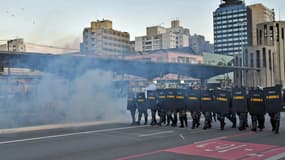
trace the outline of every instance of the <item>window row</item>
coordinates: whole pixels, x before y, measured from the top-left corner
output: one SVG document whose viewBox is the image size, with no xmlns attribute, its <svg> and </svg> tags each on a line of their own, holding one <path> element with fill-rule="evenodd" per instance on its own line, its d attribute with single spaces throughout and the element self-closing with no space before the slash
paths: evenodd
<svg viewBox="0 0 285 160">
<path fill-rule="evenodd" d="M 241 17 L 243 18 L 239 18 L 224 20 L 214 21 L 214 25 L 218 25 L 232 23 L 240 24 L 240 25 L 248 20 L 247 19 L 246 17 Z"/>
<path fill-rule="evenodd" d="M 227 14 L 240 13 L 238 12 L 242 13 L 246 12 L 246 8 L 240 8 L 242 9 L 237 9 L 227 10 L 220 12 L 216 12 L 215 11 L 214 16 L 225 15 Z"/>
<path fill-rule="evenodd" d="M 232 28 L 234 29 L 230 29 L 216 30 L 213 32 L 216 34 L 222 33 L 235 32 L 240 32 L 242 35 L 242 33 L 246 33 L 247 35 L 247 28 Z"/>
<path fill-rule="evenodd" d="M 243 17 L 247 16 L 247 13 L 238 13 L 236 14 L 231 14 L 218 16 L 214 16 L 214 20 L 222 20 L 235 18 L 239 17 Z"/>
<path fill-rule="evenodd" d="M 215 39 L 215 43 L 230 42 L 246 42 L 247 41 L 247 37 L 238 37 L 236 38 L 227 38 L 219 39 Z"/>
</svg>

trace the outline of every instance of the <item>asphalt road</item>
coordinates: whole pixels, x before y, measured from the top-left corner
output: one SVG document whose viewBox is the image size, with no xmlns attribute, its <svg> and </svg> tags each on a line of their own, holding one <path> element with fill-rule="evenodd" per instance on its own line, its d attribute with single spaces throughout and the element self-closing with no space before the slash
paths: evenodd
<svg viewBox="0 0 285 160">
<path fill-rule="evenodd" d="M 229 123 L 224 131 L 220 131 L 217 123 L 215 123 L 212 129 L 206 130 L 199 129 L 181 128 L 150 126 L 131 126 L 125 123 L 106 124 L 88 127 L 82 127 L 63 129 L 56 129 L 45 131 L 38 131 L 22 133 L 8 134 L 0 134 L 0 157 L 4 160 L 102 160 L 108 160 L 112 159 L 117 160 L 139 160 L 144 159 L 151 160 L 155 159 L 174 160 L 180 159 L 184 160 L 195 159 L 199 160 L 210 159 L 237 159 L 241 160 L 274 159 L 285 159 L 285 120 L 283 115 L 282 121 L 282 125 L 280 134 L 276 135 L 272 132 L 267 118 L 266 129 L 262 132 L 250 132 L 249 130 L 240 132 L 236 129 L 231 129 Z"/>
</svg>

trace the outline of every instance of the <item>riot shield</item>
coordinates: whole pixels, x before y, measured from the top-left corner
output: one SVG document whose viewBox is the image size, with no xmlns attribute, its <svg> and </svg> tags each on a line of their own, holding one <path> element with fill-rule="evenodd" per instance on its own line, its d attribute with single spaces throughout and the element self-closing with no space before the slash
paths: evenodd
<svg viewBox="0 0 285 160">
<path fill-rule="evenodd" d="M 232 110 L 234 113 L 247 112 L 248 112 L 247 101 L 246 89 L 244 88 L 234 88 L 232 92 Z"/>
<path fill-rule="evenodd" d="M 137 94 L 136 99 L 137 99 L 136 103 L 137 103 L 138 110 L 145 111 L 143 110 L 147 110 L 147 108 L 145 94 L 144 92 L 140 92 L 138 93 Z"/>
<path fill-rule="evenodd" d="M 155 109 L 157 105 L 157 97 L 156 93 L 158 93 L 154 90 L 148 90 L 147 93 L 147 102 L 146 100 L 147 104 L 147 107 L 150 109 Z"/>
<path fill-rule="evenodd" d="M 166 99 L 166 90 L 164 89 L 159 89 L 155 90 L 157 91 L 157 99 L 158 101 L 157 102 L 159 106 L 159 108 L 166 109 L 167 102 Z"/>
<path fill-rule="evenodd" d="M 170 109 L 171 110 L 175 109 L 175 104 L 176 100 L 175 97 L 176 93 L 176 89 L 165 89 L 166 93 L 166 109 Z"/>
<path fill-rule="evenodd" d="M 249 93 L 248 107 L 248 111 L 252 114 L 257 115 L 264 115 L 266 112 L 265 106 L 264 99 L 263 91 L 259 90 L 250 90 Z"/>
<path fill-rule="evenodd" d="M 174 106 L 172 106 L 176 109 L 183 109 L 187 106 L 186 101 L 186 90 L 184 89 L 176 89 L 175 92 L 175 99 Z"/>
<path fill-rule="evenodd" d="M 230 93 L 230 92 L 223 90 L 215 90 L 214 93 L 214 104 L 213 109 L 214 111 L 212 112 L 224 114 L 229 113 L 230 109 L 231 102 Z"/>
<path fill-rule="evenodd" d="M 136 104 L 135 93 L 133 92 L 129 92 L 128 95 L 127 106 L 127 110 L 131 110 L 136 109 Z"/>
<path fill-rule="evenodd" d="M 280 86 L 275 86 L 277 87 L 272 87 L 264 88 L 265 103 L 266 111 L 269 113 L 274 113 L 281 112 L 283 109 L 282 97 L 281 88 Z"/>
<path fill-rule="evenodd" d="M 201 104 L 201 111 L 204 112 L 216 112 L 216 109 L 214 107 L 214 101 L 212 92 L 208 90 L 201 90 L 201 98 L 200 96 Z"/>
<path fill-rule="evenodd" d="M 187 107 L 190 111 L 199 112 L 201 111 L 200 104 L 201 106 L 200 101 L 200 90 L 195 90 L 189 89 L 187 92 Z"/>
</svg>

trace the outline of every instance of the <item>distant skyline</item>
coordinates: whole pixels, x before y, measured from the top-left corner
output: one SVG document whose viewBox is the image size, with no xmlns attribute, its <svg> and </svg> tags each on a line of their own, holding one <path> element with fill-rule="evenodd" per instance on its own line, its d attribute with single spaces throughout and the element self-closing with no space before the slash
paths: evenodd
<svg viewBox="0 0 285 160">
<path fill-rule="evenodd" d="M 129 32 L 133 41 L 136 36 L 141 36 L 145 35 L 146 26 L 159 25 L 170 27 L 170 20 L 179 19 L 182 26 L 190 29 L 191 34 L 197 33 L 205 36 L 213 44 L 213 25 L 212 12 L 218 7 L 220 0 L 142 0 L 55 0 L 11 0 L 7 1 L 1 0 L 0 11 L 0 17 L 1 21 L 0 30 L 0 40 L 16 38 L 23 38 L 28 42 L 50 45 L 55 45 L 65 47 L 74 47 L 78 48 L 82 37 L 82 32 L 85 27 L 89 27 L 91 21 L 106 19 L 112 20 L 114 29 Z M 274 8 L 276 13 L 276 19 L 285 20 L 285 4 L 283 0 L 246 0 L 246 4 L 262 3 L 269 8 Z"/>
</svg>

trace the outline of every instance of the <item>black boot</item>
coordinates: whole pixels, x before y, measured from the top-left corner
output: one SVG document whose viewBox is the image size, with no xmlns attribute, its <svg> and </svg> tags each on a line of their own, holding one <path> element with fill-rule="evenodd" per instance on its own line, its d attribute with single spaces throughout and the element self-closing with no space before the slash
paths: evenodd
<svg viewBox="0 0 285 160">
<path fill-rule="evenodd" d="M 280 120 L 276 120 L 275 126 L 276 124 L 275 128 L 276 126 L 275 130 L 275 134 L 279 134 Z"/>
<path fill-rule="evenodd" d="M 220 129 L 223 130 L 224 130 L 225 125 L 225 121 L 224 123 L 222 120 Z"/>
</svg>

